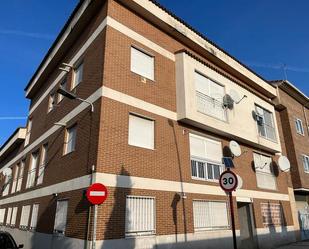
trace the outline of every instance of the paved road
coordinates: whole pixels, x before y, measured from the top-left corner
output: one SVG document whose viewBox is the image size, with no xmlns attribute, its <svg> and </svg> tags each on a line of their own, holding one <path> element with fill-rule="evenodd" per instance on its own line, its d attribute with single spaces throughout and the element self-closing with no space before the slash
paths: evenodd
<svg viewBox="0 0 309 249">
<path fill-rule="evenodd" d="M 291 244 L 281 247 L 276 248 L 279 249 L 309 249 L 309 241 L 305 241 L 301 242 L 298 242 Z"/>
</svg>

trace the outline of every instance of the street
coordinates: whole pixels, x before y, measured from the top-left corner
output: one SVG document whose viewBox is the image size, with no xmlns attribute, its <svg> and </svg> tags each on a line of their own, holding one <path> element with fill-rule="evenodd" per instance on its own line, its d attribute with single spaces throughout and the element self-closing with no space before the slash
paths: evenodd
<svg viewBox="0 0 309 249">
<path fill-rule="evenodd" d="M 298 242 L 290 244 L 285 246 L 279 247 L 276 249 L 297 249 L 295 248 L 300 249 L 305 249 L 309 248 L 309 242 L 308 240 L 306 241 Z"/>
</svg>

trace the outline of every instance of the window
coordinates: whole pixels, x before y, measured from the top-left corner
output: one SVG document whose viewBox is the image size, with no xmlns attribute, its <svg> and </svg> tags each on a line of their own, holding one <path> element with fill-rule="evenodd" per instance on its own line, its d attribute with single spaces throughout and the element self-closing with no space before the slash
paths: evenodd
<svg viewBox="0 0 309 249">
<path fill-rule="evenodd" d="M 39 154 L 38 152 L 33 152 L 31 156 L 30 166 L 28 171 L 28 175 L 26 187 L 27 188 L 33 187 L 35 185 L 36 171 L 37 166 L 38 162 Z"/>
<path fill-rule="evenodd" d="M 65 77 L 60 83 L 60 88 L 65 89 L 63 90 L 67 90 L 67 78 Z M 58 94 L 57 96 L 57 100 L 59 104 L 63 99 L 65 97 L 61 94 Z"/>
<path fill-rule="evenodd" d="M 268 139 L 275 141 L 276 139 L 276 135 L 273 117 L 273 114 L 265 109 L 262 108 L 256 105 L 256 111 L 257 115 L 256 116 L 258 128 L 259 135 Z"/>
<path fill-rule="evenodd" d="M 11 193 L 15 193 L 16 189 L 18 176 L 19 172 L 20 165 L 18 163 L 15 167 L 13 175 L 13 179 Z"/>
<path fill-rule="evenodd" d="M 15 226 L 16 223 L 16 219 L 17 215 L 18 207 L 13 207 L 12 212 L 12 216 L 10 225 L 11 224 L 13 226 Z"/>
<path fill-rule="evenodd" d="M 155 234 L 155 199 L 152 197 L 126 196 L 126 234 L 127 236 Z"/>
<path fill-rule="evenodd" d="M 307 173 L 309 173 L 309 156 L 305 155 L 302 155 L 302 159 L 304 168 L 304 171 Z"/>
<path fill-rule="evenodd" d="M 56 101 L 56 95 L 55 93 L 51 93 L 49 97 L 48 105 L 48 109 L 47 113 L 48 112 L 52 111 L 55 107 Z"/>
<path fill-rule="evenodd" d="M 152 120 L 134 115 L 130 114 L 129 117 L 129 136 L 128 141 L 129 145 L 131 145 L 149 149 L 154 149 L 154 120 Z"/>
<path fill-rule="evenodd" d="M 226 111 L 223 107 L 223 97 L 225 93 L 224 87 L 220 85 L 208 78 L 197 72 L 195 72 L 195 82 L 197 110 L 198 111 L 204 114 L 206 114 L 221 120 L 226 121 L 227 119 Z"/>
<path fill-rule="evenodd" d="M 81 63 L 74 69 L 74 73 L 73 80 L 72 89 L 74 88 L 82 82 L 83 78 L 83 63 Z"/>
<path fill-rule="evenodd" d="M 190 141 L 191 168 L 192 178 L 196 179 L 217 181 L 224 169 L 224 167 L 222 164 L 222 147 L 221 142 L 213 140 L 207 138 L 192 134 L 191 133 L 189 137 Z"/>
<path fill-rule="evenodd" d="M 65 147 L 64 154 L 67 154 L 72 152 L 75 151 L 76 141 L 76 134 L 77 130 L 76 125 L 74 125 L 66 130 L 65 143 Z"/>
<path fill-rule="evenodd" d="M 29 144 L 31 134 L 32 124 L 32 118 L 29 118 L 27 125 L 26 131 L 25 142 L 24 141 L 25 146 Z"/>
<path fill-rule="evenodd" d="M 32 207 L 29 205 L 27 205 L 22 207 L 21 217 L 20 224 L 20 228 L 25 229 L 27 229 L 29 224 L 30 208 Z"/>
<path fill-rule="evenodd" d="M 48 144 L 44 144 L 42 147 L 40 162 L 39 168 L 37 181 L 37 185 L 41 184 L 43 181 L 44 173 L 47 160 L 47 152 Z"/>
<path fill-rule="evenodd" d="M 59 200 L 61 201 L 57 201 L 57 205 L 55 218 L 54 231 L 55 233 L 59 233 L 63 234 L 65 233 L 67 218 L 68 200 Z"/>
<path fill-rule="evenodd" d="M 195 200 L 194 199 L 193 204 L 194 229 L 198 231 L 199 230 L 207 230 L 222 229 L 227 228 L 229 227 L 229 223 L 227 207 L 227 203 L 222 201 L 211 201 L 199 200 Z"/>
<path fill-rule="evenodd" d="M 144 77 L 151 80 L 154 80 L 154 57 L 140 50 L 133 47 L 131 47 L 131 71 Z"/>
<path fill-rule="evenodd" d="M 257 186 L 260 188 L 267 189 L 275 190 L 277 189 L 276 182 L 276 178 L 273 172 L 272 165 L 272 161 L 271 157 L 266 156 L 256 153 L 253 154 L 254 158 L 254 162 L 256 173 L 257 182 Z"/>
<path fill-rule="evenodd" d="M 278 226 L 282 225 L 282 208 L 280 204 L 274 203 L 261 203 L 261 208 L 263 223 L 266 226 Z"/>
<path fill-rule="evenodd" d="M 24 172 L 25 160 L 22 160 L 21 165 L 19 169 L 19 173 L 18 177 L 17 184 L 16 192 L 20 191 L 21 189 L 23 177 Z"/>
<path fill-rule="evenodd" d="M 0 225 L 3 225 L 4 223 L 5 213 L 6 209 L 5 208 L 1 208 L 3 209 L 0 209 Z"/>
<path fill-rule="evenodd" d="M 8 195 L 12 179 L 12 173 L 9 174 L 5 176 L 4 189 L 2 193 L 3 197 L 4 196 Z"/>
<path fill-rule="evenodd" d="M 297 118 L 295 121 L 296 129 L 297 133 L 301 135 L 304 135 L 304 131 L 302 121 L 301 120 Z"/>
<path fill-rule="evenodd" d="M 37 226 L 38 213 L 39 205 L 40 204 L 34 204 L 32 210 L 32 212 L 30 224 L 30 228 L 31 230 L 35 230 Z"/>
<path fill-rule="evenodd" d="M 10 225 L 11 221 L 12 213 L 12 209 L 10 206 L 8 209 L 6 220 L 6 225 Z"/>
</svg>

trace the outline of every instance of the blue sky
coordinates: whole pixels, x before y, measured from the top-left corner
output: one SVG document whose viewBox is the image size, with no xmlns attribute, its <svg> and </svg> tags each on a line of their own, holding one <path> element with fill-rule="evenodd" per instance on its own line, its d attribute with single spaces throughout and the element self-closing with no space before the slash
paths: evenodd
<svg viewBox="0 0 309 249">
<path fill-rule="evenodd" d="M 308 13 L 309 1 L 305 0 L 292 1 L 288 0 L 276 0 L 270 1 L 263 0 L 255 1 L 239 0 L 235 1 L 225 0 L 208 1 L 202 0 L 159 0 L 160 3 L 172 11 L 221 47 L 267 79 L 280 79 L 284 77 L 283 65 L 286 64 L 288 79 L 309 96 L 309 17 Z M 29 102 L 24 97 L 24 88 L 78 1 L 74 0 L 48 0 L 44 1 L 36 0 L 12 0 L 8 1 L 1 1 L 0 14 L 0 81 L 2 88 L 0 102 L 1 106 L 0 113 L 0 146 L 18 126 L 25 126 L 26 119 L 6 119 L 6 117 L 14 117 L 21 118 L 27 116 Z"/>
</svg>

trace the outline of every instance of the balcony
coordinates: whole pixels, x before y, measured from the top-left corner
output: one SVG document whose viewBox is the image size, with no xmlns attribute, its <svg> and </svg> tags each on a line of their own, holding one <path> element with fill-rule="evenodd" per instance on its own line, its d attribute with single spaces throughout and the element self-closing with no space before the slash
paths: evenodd
<svg viewBox="0 0 309 249">
<path fill-rule="evenodd" d="M 247 87 L 243 87 L 194 58 L 186 52 L 181 52 L 176 55 L 176 73 L 177 95 L 177 114 L 178 120 L 193 126 L 246 143 L 254 146 L 274 153 L 281 152 L 280 142 L 278 138 L 278 131 L 274 106 L 257 95 Z M 240 97 L 247 95 L 239 104 L 234 103 L 233 108 L 229 109 L 223 106 L 223 97 L 227 94 L 231 95 L 230 92 L 237 92 Z M 257 121 L 253 115 L 256 111 L 256 105 L 265 109 L 265 115 L 269 113 L 272 115 L 272 127 L 270 126 L 266 117 L 262 127 L 259 127 Z"/>
</svg>

